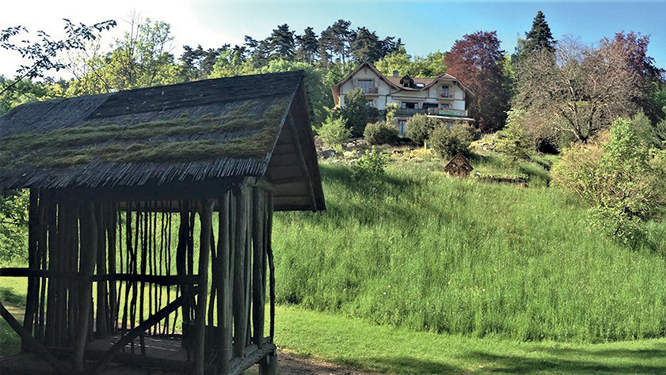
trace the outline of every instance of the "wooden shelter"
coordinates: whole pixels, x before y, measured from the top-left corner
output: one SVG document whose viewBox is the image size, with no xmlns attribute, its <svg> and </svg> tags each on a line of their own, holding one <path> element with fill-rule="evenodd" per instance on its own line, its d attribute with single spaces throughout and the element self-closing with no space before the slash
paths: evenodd
<svg viewBox="0 0 666 375">
<path fill-rule="evenodd" d="M 469 175 L 473 168 L 469 162 L 466 157 L 461 154 L 456 154 L 447 164 L 443 169 L 451 176 L 455 176 L 463 178 L 469 177 Z"/>
<path fill-rule="evenodd" d="M 302 71 L 218 79 L 21 105 L 0 119 L 0 189 L 30 188 L 28 268 L 0 269 L 0 276 L 21 276 L 29 278 L 24 323 L 20 325 L 0 302 L 0 313 L 21 337 L 24 351 L 36 353 L 60 374 L 99 372 L 112 361 L 159 367 L 199 374 L 237 374 L 259 361 L 262 373 L 275 373 L 274 316 L 275 290 L 271 234 L 273 210 L 325 210 Z M 270 308 L 269 327 L 265 327 L 266 281 Z"/>
</svg>

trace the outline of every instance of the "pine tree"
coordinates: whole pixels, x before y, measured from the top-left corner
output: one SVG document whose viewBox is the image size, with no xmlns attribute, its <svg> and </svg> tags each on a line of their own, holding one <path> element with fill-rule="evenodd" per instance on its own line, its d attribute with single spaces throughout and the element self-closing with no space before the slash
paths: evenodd
<svg viewBox="0 0 666 375">
<path fill-rule="evenodd" d="M 288 24 L 282 24 L 284 25 L 279 25 L 277 29 L 274 29 L 271 35 L 268 39 L 268 44 L 272 55 L 285 60 L 292 61 L 294 56 L 295 50 L 294 32 L 289 30 Z"/>
<path fill-rule="evenodd" d="M 308 27 L 304 30 L 304 34 L 296 36 L 296 41 L 299 47 L 296 53 L 297 60 L 311 64 L 316 60 L 316 55 L 318 54 L 319 46 L 319 42 L 317 36 L 314 32 L 312 27 Z"/>
<path fill-rule="evenodd" d="M 366 61 L 371 63 L 375 62 L 383 57 L 382 50 L 383 45 L 382 44 L 375 32 L 370 32 L 366 27 L 359 27 L 356 36 L 350 45 L 351 53 L 355 60 L 358 62 Z"/>
<path fill-rule="evenodd" d="M 552 53 L 555 51 L 555 46 L 556 42 L 553 38 L 553 35 L 542 11 L 539 11 L 534 19 L 531 30 L 526 35 L 525 43 L 523 47 L 525 52 L 536 52 L 544 49 Z"/>
</svg>

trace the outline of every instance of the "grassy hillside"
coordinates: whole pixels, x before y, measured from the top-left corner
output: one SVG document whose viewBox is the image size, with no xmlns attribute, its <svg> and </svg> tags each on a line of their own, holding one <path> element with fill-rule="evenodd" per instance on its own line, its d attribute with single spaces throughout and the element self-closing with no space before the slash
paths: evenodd
<svg viewBox="0 0 666 375">
<path fill-rule="evenodd" d="M 274 234 L 279 302 L 297 304 L 315 310 L 327 310 L 365 318 L 375 323 L 405 326 L 411 329 L 484 337 L 493 336 L 527 340 L 550 340 L 594 342 L 665 336 L 666 326 L 666 224 L 653 224 L 647 241 L 638 248 L 628 248 L 598 235 L 587 223 L 585 209 L 580 202 L 558 190 L 546 187 L 523 189 L 511 185 L 483 184 L 469 180 L 452 179 L 429 169 L 442 168 L 430 163 L 394 163 L 380 183 L 359 182 L 352 179 L 349 167 L 342 165 L 321 165 L 328 211 L 321 213 L 280 213 L 276 215 Z"/>
</svg>

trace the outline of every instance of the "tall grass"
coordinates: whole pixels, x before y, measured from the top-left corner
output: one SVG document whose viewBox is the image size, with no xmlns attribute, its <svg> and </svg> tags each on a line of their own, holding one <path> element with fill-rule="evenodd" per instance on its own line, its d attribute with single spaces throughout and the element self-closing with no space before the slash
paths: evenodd
<svg viewBox="0 0 666 375">
<path fill-rule="evenodd" d="M 297 304 L 316 310 L 328 310 L 365 318 L 380 324 L 392 324 L 420 330 L 461 334 L 480 337 L 495 336 L 526 340 L 544 339 L 593 342 L 665 336 L 666 325 L 666 224 L 653 224 L 644 244 L 635 248 L 626 247 L 599 235 L 588 225 L 585 208 L 576 200 L 553 188 L 521 189 L 515 186 L 488 184 L 450 178 L 417 166 L 393 168 L 380 183 L 356 182 L 346 166 L 322 165 L 322 173 L 327 209 L 324 213 L 276 213 L 273 239 L 277 271 L 278 302 Z"/>
</svg>

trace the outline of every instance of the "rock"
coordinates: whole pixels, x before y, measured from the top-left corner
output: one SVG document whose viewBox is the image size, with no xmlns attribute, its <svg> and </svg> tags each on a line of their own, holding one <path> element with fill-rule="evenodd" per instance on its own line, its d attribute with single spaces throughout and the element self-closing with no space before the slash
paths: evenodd
<svg viewBox="0 0 666 375">
<path fill-rule="evenodd" d="M 322 158 L 329 158 L 333 157 L 337 155 L 337 153 L 335 150 L 331 149 L 326 149 L 318 152 L 318 155 Z"/>
</svg>

